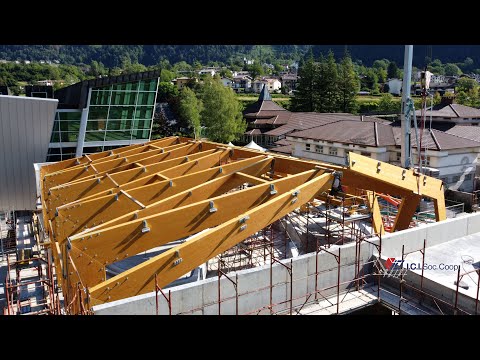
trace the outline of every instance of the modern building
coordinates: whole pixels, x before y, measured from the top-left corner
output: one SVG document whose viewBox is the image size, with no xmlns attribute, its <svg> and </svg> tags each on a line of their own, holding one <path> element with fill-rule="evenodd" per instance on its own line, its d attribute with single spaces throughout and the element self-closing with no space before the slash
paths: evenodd
<svg viewBox="0 0 480 360">
<path fill-rule="evenodd" d="M 52 98 L 54 97 L 54 93 L 52 85 L 26 85 L 25 88 L 25 92 L 27 97 L 48 98 Z"/>
<path fill-rule="evenodd" d="M 34 168 L 32 164 L 45 162 L 52 130 L 55 115 L 57 108 L 58 100 L 19 96 L 10 96 L 0 95 L 0 211 L 25 210 L 35 209 L 36 189 Z"/>
<path fill-rule="evenodd" d="M 47 161 L 58 161 L 93 153 L 113 149 L 121 146 L 145 142 L 150 140 L 159 76 L 159 70 L 146 72 L 115 76 L 83 81 L 56 91 L 54 97 L 58 99 L 59 103 L 55 116 L 55 120 L 48 151 Z"/>
<path fill-rule="evenodd" d="M 11 91 L 10 90 L 7 86 L 1 85 L 0 86 L 0 95 L 11 95 Z"/>
</svg>

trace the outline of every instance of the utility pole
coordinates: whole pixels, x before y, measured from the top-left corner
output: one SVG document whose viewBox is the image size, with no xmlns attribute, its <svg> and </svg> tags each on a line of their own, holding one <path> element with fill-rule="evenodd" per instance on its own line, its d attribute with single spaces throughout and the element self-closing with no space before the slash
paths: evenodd
<svg viewBox="0 0 480 360">
<path fill-rule="evenodd" d="M 404 66 L 404 71 L 402 87 L 402 96 L 401 119 L 401 166 L 404 168 L 410 168 L 412 164 L 411 157 L 411 120 L 410 116 L 406 117 L 407 105 L 407 101 L 410 97 L 411 79 L 412 67 L 413 45 L 405 45 Z"/>
</svg>

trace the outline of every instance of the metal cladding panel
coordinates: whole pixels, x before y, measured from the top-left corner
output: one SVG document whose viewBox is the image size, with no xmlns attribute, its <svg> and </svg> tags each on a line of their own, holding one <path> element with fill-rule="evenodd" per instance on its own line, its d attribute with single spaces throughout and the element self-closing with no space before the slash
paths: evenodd
<svg viewBox="0 0 480 360">
<path fill-rule="evenodd" d="M 32 164 L 45 161 L 48 150 L 58 99 L 46 99 L 15 96 L 0 96 L 0 210 L 35 210 L 36 195 L 35 172 Z"/>
</svg>

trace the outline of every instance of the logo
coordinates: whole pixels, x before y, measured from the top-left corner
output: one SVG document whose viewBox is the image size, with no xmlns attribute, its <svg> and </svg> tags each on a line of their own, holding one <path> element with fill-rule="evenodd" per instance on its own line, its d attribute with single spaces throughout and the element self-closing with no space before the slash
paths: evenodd
<svg viewBox="0 0 480 360">
<path fill-rule="evenodd" d="M 380 259 L 377 259 L 374 266 L 379 274 L 383 274 L 384 277 L 399 277 L 407 272 L 407 268 L 403 268 L 404 260 L 392 258 L 387 258 L 384 265 Z"/>
<path fill-rule="evenodd" d="M 419 271 L 423 270 L 426 271 L 458 271 L 461 265 L 451 264 L 446 264 L 442 263 L 438 264 L 434 264 L 424 263 L 424 264 L 413 262 L 408 263 L 404 260 L 391 257 L 386 259 L 385 264 L 378 258 L 374 265 L 377 270 L 377 272 L 385 277 L 399 277 L 403 274 L 404 276 L 408 270 Z"/>
</svg>

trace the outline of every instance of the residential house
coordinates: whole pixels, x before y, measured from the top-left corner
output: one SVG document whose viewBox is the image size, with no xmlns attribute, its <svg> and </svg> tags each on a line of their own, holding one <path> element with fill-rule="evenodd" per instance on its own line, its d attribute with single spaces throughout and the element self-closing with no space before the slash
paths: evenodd
<svg viewBox="0 0 480 360">
<path fill-rule="evenodd" d="M 389 79 L 387 82 L 388 88 L 388 92 L 391 94 L 396 95 L 400 95 L 402 91 L 402 85 L 403 81 L 399 79 Z"/>
<path fill-rule="evenodd" d="M 225 77 L 222 77 L 221 80 L 222 84 L 226 87 L 231 87 L 232 89 L 233 85 L 233 80 Z"/>
<path fill-rule="evenodd" d="M 285 90 L 288 92 L 295 90 L 297 85 L 298 77 L 296 74 L 288 73 L 281 76 L 281 88 Z"/>
<path fill-rule="evenodd" d="M 252 83 L 252 79 L 250 76 L 246 75 L 241 75 L 239 76 L 235 76 L 233 79 L 233 89 L 237 92 L 249 92 L 251 91 Z"/>
<path fill-rule="evenodd" d="M 260 93 L 262 90 L 265 85 L 270 92 L 274 92 L 279 91 L 281 87 L 281 83 L 278 79 L 272 78 L 265 78 L 264 76 L 264 78 L 256 80 L 252 83 L 252 91 L 256 93 Z"/>
<path fill-rule="evenodd" d="M 213 77 L 215 76 L 216 72 L 217 71 L 213 68 L 205 68 L 198 71 L 199 76 L 200 75 L 209 75 Z"/>
<path fill-rule="evenodd" d="M 37 81 L 38 86 L 39 85 L 48 86 L 53 86 L 54 82 L 53 80 L 40 80 L 42 81 Z"/>
<path fill-rule="evenodd" d="M 173 79 L 172 82 L 175 86 L 176 85 L 179 90 L 186 86 L 192 81 L 196 81 L 196 79 L 188 77 L 178 77 L 180 78 Z"/>
<path fill-rule="evenodd" d="M 354 152 L 377 160 L 399 165 L 401 153 L 401 127 L 375 121 L 348 121 L 344 120 L 328 123 L 311 129 L 289 133 L 285 139 L 291 143 L 291 155 L 295 156 L 344 165 L 349 152 Z M 439 173 L 438 177 L 451 189 L 469 192 L 474 190 L 474 178 L 478 156 L 480 152 L 480 142 L 469 139 L 434 129 L 424 129 L 422 139 L 422 166 L 437 169 Z M 412 131 L 412 152 L 414 163 L 418 163 L 418 154 L 416 146 L 416 134 Z"/>
</svg>

